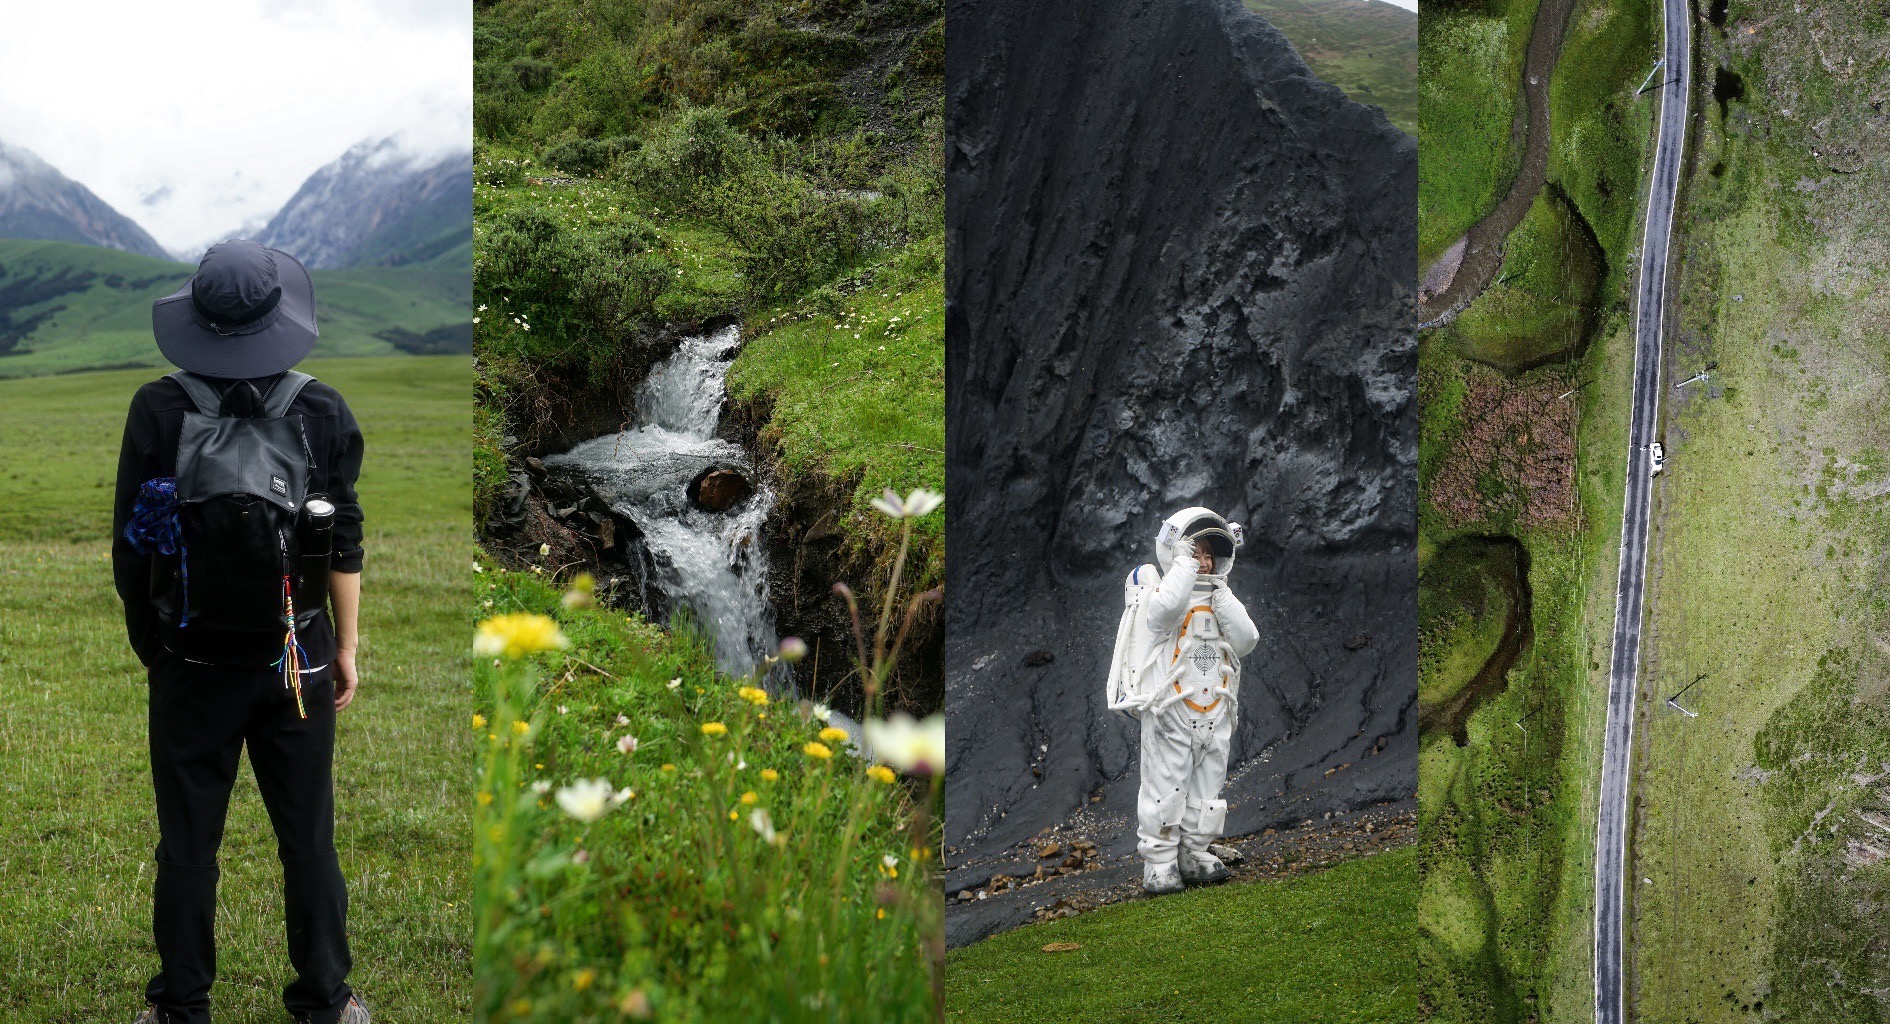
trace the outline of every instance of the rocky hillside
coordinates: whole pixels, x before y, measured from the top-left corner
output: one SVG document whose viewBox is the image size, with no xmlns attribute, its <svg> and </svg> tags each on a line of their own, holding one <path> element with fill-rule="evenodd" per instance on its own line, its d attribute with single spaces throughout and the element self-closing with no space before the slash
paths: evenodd
<svg viewBox="0 0 1890 1024">
<path fill-rule="evenodd" d="M 27 149 L 0 141 L 0 238 L 72 242 L 100 246 L 167 260 L 171 258 L 161 245 L 140 226 L 114 209 L 83 185 L 72 180 Z"/>
<path fill-rule="evenodd" d="M 947 793 L 947 892 L 975 887 L 993 874 L 1028 875 L 1038 861 L 1027 840 L 1059 824 L 1097 844 L 1102 863 L 1132 854 L 1138 727 L 1103 708 L 1103 684 L 1128 569 L 1150 560 L 1160 519 L 1178 508 L 1203 503 L 1248 526 L 1248 544 L 1231 582 L 1264 634 L 1248 660 L 1228 791 L 1230 836 L 1411 795 L 1416 782 L 1415 347 L 1410 325 L 1415 274 L 1416 141 L 1312 74 L 1281 35 L 1233 0 L 1005 5 L 985 0 L 955 0 L 947 11 L 948 364 L 947 709 L 951 722 Z M 947 929 L 954 944 L 1023 920 L 1051 889 L 953 906 Z"/>
<path fill-rule="evenodd" d="M 311 268 L 391 266 L 458 260 L 457 266 L 469 266 L 472 210 L 472 160 L 470 150 L 446 156 L 413 154 L 392 137 L 361 142 L 311 175 L 261 232 L 258 241 L 294 254 Z"/>
</svg>

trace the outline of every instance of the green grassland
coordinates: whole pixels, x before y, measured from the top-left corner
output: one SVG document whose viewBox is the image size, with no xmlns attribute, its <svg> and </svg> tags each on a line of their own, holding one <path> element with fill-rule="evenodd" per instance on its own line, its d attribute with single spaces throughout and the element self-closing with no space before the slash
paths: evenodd
<svg viewBox="0 0 1890 1024">
<path fill-rule="evenodd" d="M 535 573 L 506 573 L 494 567 L 482 575 L 482 615 L 522 612 L 557 615 L 573 646 L 545 657 L 537 687 L 486 663 L 478 673 L 487 718 L 474 725 L 490 752 L 482 777 L 476 851 L 480 922 L 475 1008 L 482 1020 L 559 1022 L 624 1019 L 624 1006 L 647 1006 L 651 1019 L 893 1022 L 930 1020 L 931 993 L 926 964 L 942 907 L 927 862 L 935 841 L 927 788 L 870 777 L 864 764 L 831 738 L 832 759 L 804 752 L 825 724 L 794 705 L 748 703 L 737 692 L 748 680 L 717 675 L 706 639 L 688 628 L 670 633 L 608 608 L 563 608 L 563 592 Z M 586 824 L 556 809 L 548 792 L 578 778 L 601 778 L 634 794 L 596 823 Z M 767 813 L 779 843 L 762 839 L 751 817 Z M 638 739 L 632 753 L 617 746 L 626 733 Z M 704 734 L 708 722 L 727 729 L 725 736 Z"/>
<path fill-rule="evenodd" d="M 1407 848 L 1353 860 L 1317 874 L 1274 881 L 1260 881 L 1116 905 L 1070 919 L 1026 926 L 952 952 L 948 961 L 946 1019 L 955 1024 L 1034 1024 L 1045 1021 L 1081 1021 L 1085 1024 L 1174 1024 L 1203 1021 L 1333 1024 L 1340 1022 L 1406 1022 L 1418 1015 L 1417 988 L 1408 953 L 1416 937 L 1411 898 L 1417 882 L 1417 851 Z M 1045 944 L 1071 942 L 1080 949 L 1044 953 Z"/>
<path fill-rule="evenodd" d="M 1287 36 L 1309 67 L 1322 79 L 1340 87 L 1352 100 L 1380 107 L 1395 126 L 1414 136 L 1418 130 L 1418 14 L 1377 0 L 1246 0 L 1246 6 Z"/>
<path fill-rule="evenodd" d="M 1674 379 L 1715 363 L 1710 380 L 1668 401 L 1669 469 L 1660 489 L 1647 680 L 1636 760 L 1640 783 L 1635 838 L 1634 965 L 1645 1019 L 1756 1020 L 1890 1021 L 1890 944 L 1882 909 L 1890 899 L 1890 710 L 1884 643 L 1890 599 L 1880 567 L 1890 528 L 1883 502 L 1890 437 L 1881 412 L 1890 397 L 1890 355 L 1884 347 L 1884 144 L 1860 125 L 1856 90 L 1883 79 L 1885 30 L 1875 9 L 1855 4 L 1825 6 L 1809 16 L 1785 3 L 1737 3 L 1724 36 L 1703 34 L 1703 67 L 1722 62 L 1744 78 L 1746 98 L 1719 107 L 1703 80 L 1696 101 L 1704 116 L 1689 191 Z M 1698 679 L 1681 702 L 1700 717 L 1686 718 L 1659 702 Z"/>
<path fill-rule="evenodd" d="M 193 270 L 187 265 L 96 247 L 66 243 L 0 239 L 0 378 L 32 376 L 103 368 L 163 365 L 151 335 L 151 302 L 179 288 Z M 321 334 L 315 358 L 392 355 L 402 350 L 385 336 L 399 329 L 416 335 L 466 324 L 471 291 L 466 269 L 420 266 L 313 272 Z"/>
<path fill-rule="evenodd" d="M 1651 107 L 1632 95 L 1653 56 L 1652 4 L 1617 5 L 1586 1 L 1575 6 L 1550 89 L 1552 136 L 1548 182 L 1508 242 L 1498 278 L 1451 326 L 1425 334 L 1420 347 L 1420 693 L 1427 706 L 1455 695 L 1491 650 L 1501 625 L 1481 619 L 1507 610 L 1486 595 L 1500 589 L 1476 560 L 1462 558 L 1464 537 L 1512 536 L 1527 549 L 1533 633 L 1498 694 L 1482 696 L 1468 718 L 1462 748 L 1446 733 L 1427 731 L 1420 742 L 1420 793 L 1423 883 L 1418 908 L 1425 1012 L 1438 1021 L 1576 1022 L 1592 1019 L 1593 829 L 1625 462 L 1633 341 L 1627 306 L 1629 237 L 1638 224 L 1640 174 L 1651 143 Z M 1424 17 L 1420 42 L 1427 102 L 1420 182 L 1421 249 L 1428 261 L 1488 209 L 1513 172 L 1514 155 L 1506 147 L 1510 108 L 1495 109 L 1483 77 L 1504 68 L 1504 96 L 1512 96 L 1534 10 L 1450 8 Z M 1573 458 L 1566 513 L 1525 516 L 1531 485 L 1495 471 L 1504 454 L 1548 427 L 1521 418 L 1515 436 L 1491 437 L 1465 418 L 1478 387 L 1572 411 L 1572 436 L 1560 443 Z M 1447 468 L 1466 461 L 1487 517 L 1459 522 L 1436 504 Z M 1511 170 L 1493 176 L 1491 153 L 1507 154 Z"/>
<path fill-rule="evenodd" d="M 1575 209 L 1557 186 L 1545 185 L 1520 224 L 1510 234 L 1498 279 L 1449 326 L 1463 355 L 1507 371 L 1526 369 L 1580 348 L 1595 319 L 1595 299 L 1607 266 Z"/>
<path fill-rule="evenodd" d="M 1516 172 L 1521 140 L 1511 140 L 1510 128 L 1516 104 L 1521 101 L 1520 78 L 1536 7 L 1535 0 L 1491 0 L 1487 3 L 1439 4 L 1419 19 L 1419 267 L 1426 267 L 1496 204 Z"/>
<path fill-rule="evenodd" d="M 675 336 L 724 317 L 742 322 L 748 342 L 731 375 L 731 392 L 755 419 L 780 474 L 851 481 L 855 500 L 841 531 L 878 562 L 890 558 L 892 537 L 866 503 L 881 487 L 943 487 L 943 363 L 942 10 L 937 3 L 801 3 L 530 4 L 504 1 L 480 10 L 476 55 L 478 80 L 475 272 L 482 395 L 493 419 L 480 430 L 480 495 L 503 482 L 503 434 L 527 435 L 539 409 L 577 393 L 632 385 Z M 917 537 L 924 579 L 940 579 L 942 526 L 928 522 Z"/>
<path fill-rule="evenodd" d="M 157 968 L 149 930 L 155 823 L 147 764 L 143 673 L 126 643 L 108 557 L 112 486 L 125 408 L 133 391 L 155 372 L 119 371 L 0 383 L 0 636 L 0 755 L 7 813 L 0 821 L 0 912 L 10 924 L 0 936 L 0 1016 L 12 1022 L 129 1019 L 142 1004 L 143 984 Z M 360 487 L 367 520 L 360 698 L 340 719 L 336 769 L 338 842 L 350 890 L 355 983 L 389 1021 L 465 1020 L 471 927 L 467 850 L 472 742 L 462 726 L 470 692 L 464 655 L 470 499 L 465 460 L 471 370 L 465 357 L 321 360 L 305 368 L 344 391 L 363 426 L 368 454 Z M 289 980 L 274 839 L 247 767 L 238 783 L 222 854 L 217 1017 L 228 1022 L 281 1020 L 279 989 Z"/>
</svg>

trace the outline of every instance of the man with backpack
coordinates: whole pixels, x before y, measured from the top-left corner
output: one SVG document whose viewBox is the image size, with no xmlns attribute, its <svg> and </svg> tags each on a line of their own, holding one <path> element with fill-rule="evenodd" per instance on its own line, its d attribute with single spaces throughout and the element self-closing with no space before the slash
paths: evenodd
<svg viewBox="0 0 1890 1024">
<path fill-rule="evenodd" d="M 332 761 L 336 715 L 354 699 L 363 517 L 355 490 L 363 453 L 361 432 L 340 393 L 291 368 L 308 354 L 318 337 L 312 279 L 295 258 L 248 240 L 232 240 L 210 248 L 186 286 L 153 304 L 153 326 L 159 349 L 180 371 L 141 387 L 131 402 L 120 456 L 114 519 L 114 570 L 131 644 L 148 671 L 149 744 L 160 837 L 155 857 L 154 936 L 161 963 L 136 1024 L 207 1024 L 214 972 L 217 853 L 244 745 L 277 837 L 282 868 L 289 957 L 298 977 L 282 993 L 293 1019 L 312 1024 L 368 1024 L 369 1014 L 347 984 L 346 888 L 334 844 Z"/>
<path fill-rule="evenodd" d="M 1157 540 L 1158 565 L 1142 565 L 1130 573 L 1125 586 L 1125 604 L 1107 686 L 1108 706 L 1141 719 L 1138 851 L 1144 861 L 1143 889 L 1150 894 L 1178 892 L 1185 886 L 1223 881 L 1230 873 L 1209 849 L 1223 826 L 1227 802 L 1220 800 L 1237 713 L 1241 659 L 1257 645 L 1259 635 L 1242 603 L 1228 589 L 1226 580 L 1243 537 L 1242 528 L 1204 507 L 1192 507 L 1165 519 Z"/>
</svg>

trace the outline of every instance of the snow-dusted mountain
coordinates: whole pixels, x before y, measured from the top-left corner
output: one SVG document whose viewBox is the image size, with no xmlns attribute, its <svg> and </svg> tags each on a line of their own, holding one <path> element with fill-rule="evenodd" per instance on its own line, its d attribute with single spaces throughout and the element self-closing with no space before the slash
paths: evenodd
<svg viewBox="0 0 1890 1024">
<path fill-rule="evenodd" d="M 314 172 L 256 238 L 292 254 L 312 268 L 391 266 L 432 262 L 469 263 L 472 222 L 472 158 L 470 149 L 444 157 L 411 153 L 395 137 L 359 142 L 333 162 Z"/>
<path fill-rule="evenodd" d="M 27 149 L 0 141 L 0 238 L 64 241 L 101 246 L 164 259 L 173 257 L 139 225 L 97 197 L 90 189 L 72 180 Z"/>
</svg>

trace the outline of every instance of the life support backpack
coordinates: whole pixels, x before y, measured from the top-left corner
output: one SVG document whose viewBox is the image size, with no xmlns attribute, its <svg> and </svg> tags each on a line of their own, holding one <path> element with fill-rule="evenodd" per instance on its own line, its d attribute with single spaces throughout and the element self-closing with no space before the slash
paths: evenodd
<svg viewBox="0 0 1890 1024">
<path fill-rule="evenodd" d="M 177 447 L 175 477 L 145 482 L 126 535 L 136 549 L 153 555 L 152 598 L 169 647 L 189 661 L 228 667 L 278 667 L 300 703 L 300 675 L 310 669 L 296 634 L 310 625 L 325 605 L 328 552 L 307 552 L 302 519 L 314 458 L 300 417 L 287 411 L 313 377 L 292 370 L 270 387 L 257 416 L 224 415 L 223 397 L 205 380 L 181 371 L 168 375 L 191 398 L 196 410 L 185 413 Z"/>
<path fill-rule="evenodd" d="M 1119 626 L 1106 689 L 1107 707 L 1136 716 L 1145 709 L 1162 710 L 1176 702 L 1184 702 L 1199 714 L 1215 712 L 1222 700 L 1236 700 L 1241 661 L 1219 630 L 1210 605 L 1200 603 L 1189 608 L 1172 641 L 1159 644 L 1146 619 L 1146 605 L 1161 581 L 1155 565 L 1145 564 L 1132 571 L 1125 581 L 1125 607 Z M 1199 675 L 1220 677 L 1218 683 L 1205 695 L 1180 685 L 1191 665 L 1184 658 L 1184 644 L 1188 660 L 1201 655 L 1204 663 L 1193 665 Z M 1205 612 L 1216 625 L 1209 636 L 1192 635 L 1197 615 Z"/>
</svg>

